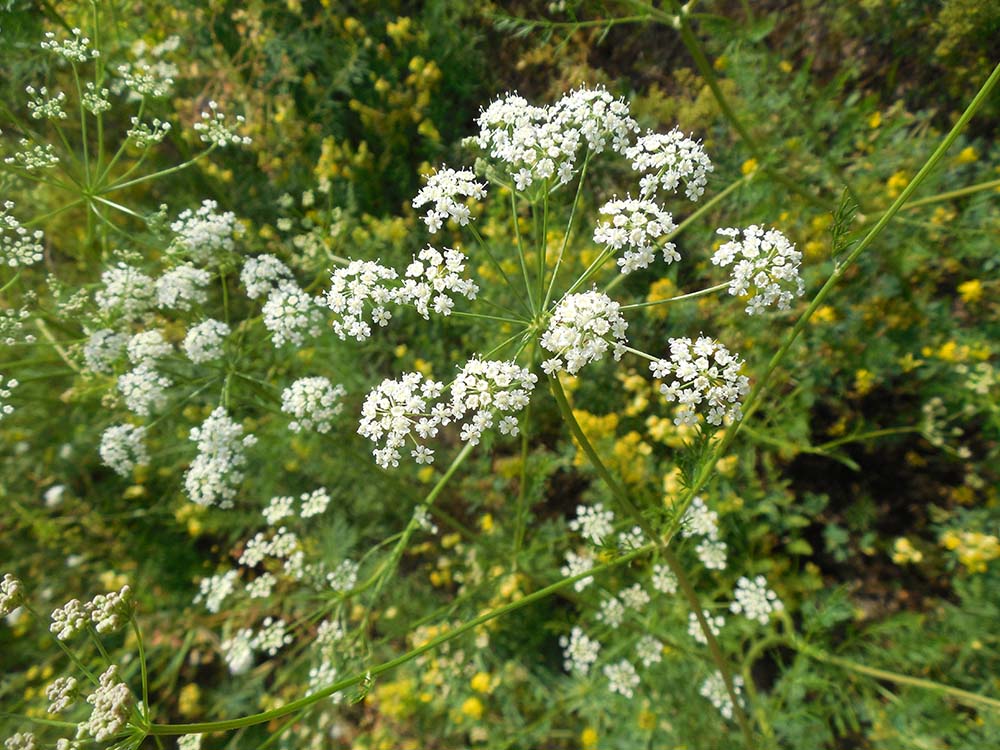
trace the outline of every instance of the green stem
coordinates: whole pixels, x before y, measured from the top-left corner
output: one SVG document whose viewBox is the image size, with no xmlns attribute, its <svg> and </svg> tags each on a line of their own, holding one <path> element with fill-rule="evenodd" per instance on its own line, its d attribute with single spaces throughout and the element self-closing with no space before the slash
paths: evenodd
<svg viewBox="0 0 1000 750">
<path fill-rule="evenodd" d="M 519 223 L 516 198 L 516 190 L 510 188 L 512 220 L 514 227 L 517 243 L 519 259 L 526 292 L 532 315 L 536 312 L 534 300 L 531 293 L 531 285 L 527 269 L 525 256 Z"/>
<path fill-rule="evenodd" d="M 648 544 L 577 575 L 561 579 L 520 599 L 484 613 L 432 639 L 420 646 L 364 672 L 358 673 L 325 687 L 310 695 L 268 711 L 235 719 L 212 722 L 185 724 L 152 724 L 149 729 L 151 735 L 172 735 L 226 731 L 268 722 L 298 711 L 368 679 L 374 678 L 408 662 L 486 623 L 544 599 L 584 578 L 595 575 L 627 563 L 652 551 L 656 545 Z"/>
<path fill-rule="evenodd" d="M 563 257 L 571 235 L 575 217 L 580 200 L 587 170 L 592 153 L 588 149 L 582 166 L 577 189 L 571 209 L 564 236 L 542 305 L 542 310 L 547 309 L 551 298 Z"/>
<path fill-rule="evenodd" d="M 910 202 L 906 205 L 906 210 L 911 210 L 922 206 L 955 198 L 961 197 L 979 192 L 996 188 L 1000 188 L 1000 179 L 997 179 L 975 184 L 967 187 L 930 196 Z"/>
<path fill-rule="evenodd" d="M 140 660 L 141 686 L 143 706 L 142 717 L 148 724 L 150 717 L 150 707 L 149 703 L 147 663 L 141 631 L 133 615 L 130 619 L 131 624 L 137 640 L 137 646 Z"/>
<path fill-rule="evenodd" d="M 525 304 L 523 299 L 498 260 L 484 239 L 471 222 L 468 227 L 497 270 L 512 293 L 529 315 L 531 314 L 531 310 Z"/>
<path fill-rule="evenodd" d="M 530 324 L 530 321 L 518 318 L 512 318 L 460 311 L 453 311 L 449 314 L 461 317 L 484 319 L 490 320 L 517 324 L 526 326 Z"/>
<path fill-rule="evenodd" d="M 201 159 L 210 154 L 217 146 L 214 145 L 189 160 L 179 165 L 124 182 L 114 183 L 102 189 L 100 193 L 105 194 L 117 191 L 152 180 L 160 178 L 183 170 L 191 166 Z"/>
<path fill-rule="evenodd" d="M 754 744 L 753 732 L 739 697 L 735 691 L 732 674 L 727 661 L 704 614 L 699 598 L 675 553 L 667 545 L 662 548 L 663 557 L 678 583 L 694 615 L 705 638 L 714 663 L 719 670 L 733 706 L 734 712 L 741 729 L 748 750 L 753 750 Z"/>
<path fill-rule="evenodd" d="M 643 308 L 685 300 L 693 299 L 711 294 L 729 287 L 729 282 L 725 282 L 699 291 L 664 299 L 648 301 L 634 304 L 621 306 L 622 310 Z"/>
<path fill-rule="evenodd" d="M 902 685 L 922 688 L 947 695 L 964 705 L 976 708 L 988 708 L 994 711 L 1000 711 L 1000 700 L 943 684 L 931 680 L 913 677 L 890 671 L 866 666 L 857 662 L 829 654 L 796 640 L 793 645 L 803 654 L 813 659 L 864 675 Z"/>
</svg>

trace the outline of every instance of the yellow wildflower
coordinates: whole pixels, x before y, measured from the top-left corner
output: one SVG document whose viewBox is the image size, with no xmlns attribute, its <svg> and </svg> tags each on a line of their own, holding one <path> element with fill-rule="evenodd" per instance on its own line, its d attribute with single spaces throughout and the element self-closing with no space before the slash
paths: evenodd
<svg viewBox="0 0 1000 750">
<path fill-rule="evenodd" d="M 923 558 L 923 553 L 913 547 L 912 543 L 906 537 L 900 537 L 895 541 L 893 550 L 892 559 L 896 564 L 919 563 Z"/>
<path fill-rule="evenodd" d="M 868 120 L 868 124 L 871 129 L 876 129 L 880 127 L 882 121 L 882 117 L 880 112 L 876 111 L 870 116 Z"/>
<path fill-rule="evenodd" d="M 749 175 L 757 171 L 759 165 L 757 160 L 755 158 L 751 158 L 743 162 L 741 166 L 741 173 L 745 176 Z"/>
<path fill-rule="evenodd" d="M 981 281 L 977 279 L 973 279 L 962 283 L 958 287 L 958 292 L 962 299 L 967 304 L 973 304 L 977 302 L 982 298 L 983 290 L 983 286 Z"/>
<path fill-rule="evenodd" d="M 478 720 L 482 718 L 484 710 L 482 702 L 476 697 L 470 697 L 464 701 L 461 707 L 462 714 L 474 720 Z"/>
<path fill-rule="evenodd" d="M 961 164 L 966 164 L 978 161 L 979 155 L 973 146 L 968 146 L 961 151 L 955 158 L 956 163 Z"/>
</svg>

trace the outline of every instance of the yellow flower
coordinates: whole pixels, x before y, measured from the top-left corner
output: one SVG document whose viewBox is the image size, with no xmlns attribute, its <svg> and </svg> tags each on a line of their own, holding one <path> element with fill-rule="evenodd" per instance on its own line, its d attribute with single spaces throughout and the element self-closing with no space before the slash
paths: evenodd
<svg viewBox="0 0 1000 750">
<path fill-rule="evenodd" d="M 873 389 L 875 382 L 875 377 L 873 373 L 865 369 L 860 369 L 855 372 L 854 389 L 855 393 L 860 396 L 866 395 Z"/>
<path fill-rule="evenodd" d="M 744 176 L 749 175 L 757 171 L 758 167 L 758 161 L 754 158 L 750 158 L 744 162 L 741 166 L 741 172 Z"/>
<path fill-rule="evenodd" d="M 828 305 L 824 305 L 817 309 L 813 316 L 813 321 L 817 323 L 827 323 L 834 322 L 836 319 L 835 309 Z"/>
<path fill-rule="evenodd" d="M 491 679 L 489 674 L 485 672 L 477 672 L 470 681 L 470 685 L 475 692 L 482 693 L 488 693 L 491 689 Z"/>
<path fill-rule="evenodd" d="M 977 279 L 973 279 L 962 283 L 958 287 L 958 291 L 963 301 L 967 304 L 972 304 L 977 302 L 982 298 L 983 290 L 983 286 L 981 281 Z"/>
<path fill-rule="evenodd" d="M 490 513 L 485 513 L 479 520 L 479 528 L 486 534 L 490 534 L 494 529 L 494 519 Z"/>
<path fill-rule="evenodd" d="M 875 129 L 879 128 L 882 121 L 882 117 L 880 112 L 877 111 L 871 115 L 868 120 L 868 124 L 870 128 Z"/>
<path fill-rule="evenodd" d="M 892 557 L 893 562 L 898 564 L 917 563 L 923 559 L 923 555 L 919 550 L 915 549 L 910 541 L 904 537 L 900 537 L 895 542 Z"/>
<path fill-rule="evenodd" d="M 956 163 L 961 164 L 966 164 L 974 162 L 978 160 L 979 156 L 974 147 L 968 146 L 961 151 L 955 158 Z"/>
<path fill-rule="evenodd" d="M 194 716 L 198 711 L 200 699 L 200 689 L 197 683 L 189 683 L 180 690 L 178 697 L 178 710 L 181 715 L 185 717 Z"/>
<path fill-rule="evenodd" d="M 483 703 L 476 697 L 470 697 L 464 701 L 461 707 L 462 714 L 474 720 L 480 720 L 484 711 Z"/>
<path fill-rule="evenodd" d="M 901 192 L 909 183 L 909 179 L 904 171 L 899 171 L 892 175 L 887 182 L 887 192 L 889 198 L 897 198 Z"/>
<path fill-rule="evenodd" d="M 642 730 L 651 731 L 656 728 L 656 716 L 653 712 L 644 709 L 640 711 L 637 720 L 638 727 Z"/>
<path fill-rule="evenodd" d="M 581 746 L 585 750 L 594 750 L 596 747 L 599 739 L 597 731 L 591 727 L 587 727 L 581 732 L 580 739 Z"/>
<path fill-rule="evenodd" d="M 786 60 L 782 60 L 779 64 L 779 68 L 783 73 L 788 74 L 793 71 L 793 67 L 791 63 Z"/>
</svg>

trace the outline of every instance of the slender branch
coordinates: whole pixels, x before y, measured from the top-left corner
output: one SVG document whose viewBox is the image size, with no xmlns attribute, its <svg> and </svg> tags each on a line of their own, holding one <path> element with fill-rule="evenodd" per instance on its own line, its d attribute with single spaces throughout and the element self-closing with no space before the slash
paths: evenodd
<svg viewBox="0 0 1000 750">
<path fill-rule="evenodd" d="M 622 310 L 643 308 L 676 302 L 679 301 L 697 298 L 711 294 L 729 287 L 729 282 L 724 282 L 719 284 L 699 291 L 664 299 L 655 300 L 620 306 Z"/>
</svg>

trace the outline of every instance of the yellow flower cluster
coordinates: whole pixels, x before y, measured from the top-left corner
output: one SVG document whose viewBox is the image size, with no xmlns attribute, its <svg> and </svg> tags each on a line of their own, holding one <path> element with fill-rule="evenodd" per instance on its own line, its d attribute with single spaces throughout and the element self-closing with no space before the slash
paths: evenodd
<svg viewBox="0 0 1000 750">
<path fill-rule="evenodd" d="M 980 532 L 958 532 L 950 529 L 941 536 L 940 542 L 946 549 L 956 552 L 959 562 L 971 573 L 981 573 L 986 571 L 987 564 L 1000 556 L 1000 540 L 997 536 L 985 534 Z"/>
</svg>

